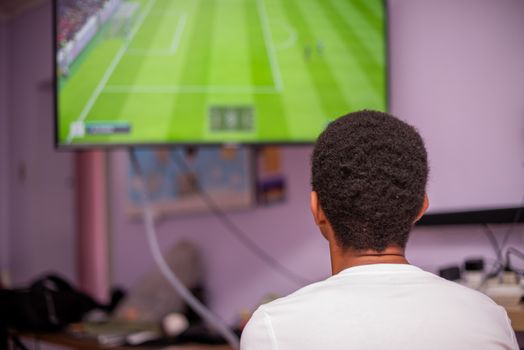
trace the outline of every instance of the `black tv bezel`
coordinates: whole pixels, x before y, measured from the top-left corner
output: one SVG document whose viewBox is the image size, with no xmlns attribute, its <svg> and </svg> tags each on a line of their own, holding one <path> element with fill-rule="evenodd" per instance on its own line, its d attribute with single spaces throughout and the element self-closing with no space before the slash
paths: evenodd
<svg viewBox="0 0 524 350">
<path fill-rule="evenodd" d="M 190 141 L 180 142 L 164 142 L 152 143 L 148 142 L 140 143 L 120 143 L 104 144 L 94 143 L 68 144 L 60 143 L 59 136 L 58 107 L 59 103 L 58 80 L 58 71 L 56 55 L 58 49 L 57 36 L 57 29 L 58 25 L 57 20 L 57 2 L 60 0 L 52 0 L 52 4 L 53 48 L 52 56 L 53 68 L 54 102 L 54 146 L 56 150 L 63 151 L 107 150 L 138 147 L 165 147 L 188 146 L 211 147 L 221 146 L 225 145 L 238 146 L 304 146 L 313 144 L 314 140 L 291 141 L 287 140 L 274 140 L 249 142 L 245 141 L 231 142 L 233 141 L 215 142 Z M 382 0 L 384 15 L 384 44 L 385 66 L 385 105 L 386 111 L 390 111 L 390 94 L 389 51 L 389 22 L 388 18 L 389 14 L 388 4 L 388 0 Z"/>
<path fill-rule="evenodd" d="M 490 209 L 451 212 L 433 213 L 424 215 L 416 224 L 417 227 L 438 226 L 461 225 L 495 224 L 513 224 L 524 223 L 524 206 L 518 207 L 496 208 Z"/>
</svg>

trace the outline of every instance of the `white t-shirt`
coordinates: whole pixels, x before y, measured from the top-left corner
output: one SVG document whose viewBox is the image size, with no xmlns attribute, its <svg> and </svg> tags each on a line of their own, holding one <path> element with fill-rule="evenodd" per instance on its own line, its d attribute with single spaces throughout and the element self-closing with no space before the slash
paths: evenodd
<svg viewBox="0 0 524 350">
<path fill-rule="evenodd" d="M 411 265 L 397 264 L 374 264 L 349 268 L 323 281 L 307 286 L 288 296 L 261 306 L 254 314 L 244 330 L 241 340 L 241 350 L 300 350 L 319 349 L 334 350 L 403 349 L 473 350 L 488 349 L 518 349 L 516 339 L 505 310 L 486 296 L 476 291 L 446 280 Z"/>
</svg>

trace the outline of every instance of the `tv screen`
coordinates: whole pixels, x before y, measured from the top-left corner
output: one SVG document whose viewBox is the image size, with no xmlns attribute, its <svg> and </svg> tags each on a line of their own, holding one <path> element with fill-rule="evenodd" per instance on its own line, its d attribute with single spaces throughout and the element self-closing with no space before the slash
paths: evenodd
<svg viewBox="0 0 524 350">
<path fill-rule="evenodd" d="M 57 145 L 79 147 L 123 145 L 253 143 L 311 143 L 330 121 L 348 112 L 364 108 L 387 110 L 386 9 L 382 0 L 55 0 L 56 76 L 57 114 L 56 112 Z"/>
</svg>

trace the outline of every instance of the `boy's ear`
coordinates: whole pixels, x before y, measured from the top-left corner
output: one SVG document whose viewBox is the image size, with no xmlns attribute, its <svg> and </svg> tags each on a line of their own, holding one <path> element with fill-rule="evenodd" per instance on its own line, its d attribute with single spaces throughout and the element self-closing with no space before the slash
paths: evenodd
<svg viewBox="0 0 524 350">
<path fill-rule="evenodd" d="M 427 194 L 425 194 L 423 204 L 415 220 L 413 221 L 415 222 L 419 221 L 422 217 L 426 211 L 429 207 L 429 199 Z"/>
<path fill-rule="evenodd" d="M 314 191 L 312 191 L 310 195 L 310 206 L 313 217 L 315 222 L 317 226 L 320 226 L 326 223 L 326 218 L 324 213 L 320 205 L 318 198 L 318 194 Z"/>
<path fill-rule="evenodd" d="M 330 224 L 319 202 L 318 195 L 315 191 L 312 191 L 310 195 L 310 203 L 312 215 L 316 224 L 319 228 L 319 232 L 320 231 L 324 238 L 331 242 L 333 240 L 334 234 Z"/>
</svg>

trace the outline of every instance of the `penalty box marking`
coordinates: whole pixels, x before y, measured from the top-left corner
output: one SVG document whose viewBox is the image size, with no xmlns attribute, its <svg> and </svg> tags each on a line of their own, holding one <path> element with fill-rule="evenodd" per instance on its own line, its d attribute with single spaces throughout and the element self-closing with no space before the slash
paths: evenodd
<svg viewBox="0 0 524 350">
<path fill-rule="evenodd" d="M 282 76 L 278 61 L 269 24 L 267 12 L 265 5 L 264 0 L 256 0 L 257 11 L 262 28 L 262 34 L 269 62 L 269 65 L 274 86 L 274 89 L 278 92 L 283 90 Z M 162 49 L 128 49 L 127 55 L 158 57 L 175 55 L 180 43 L 187 21 L 187 13 L 184 12 L 180 17 L 175 31 L 173 37 L 170 48 Z"/>
<path fill-rule="evenodd" d="M 90 98 L 82 110 L 76 121 L 84 121 L 93 107 L 96 101 L 101 93 L 214 93 L 267 94 L 279 93 L 283 88 L 281 74 L 273 43 L 266 10 L 264 0 L 257 0 L 257 7 L 259 16 L 263 29 L 263 36 L 270 65 L 274 86 L 252 86 L 238 87 L 216 86 L 170 86 L 172 87 L 156 86 L 143 87 L 135 86 L 106 86 L 109 79 L 125 54 L 132 53 L 135 49 L 129 49 L 130 45 L 145 20 L 151 12 L 156 0 L 151 0 L 137 22 L 130 35 L 127 41 L 116 54 L 92 94 Z M 185 12 L 179 21 L 173 37 L 171 47 L 167 50 L 171 56 L 178 48 L 187 19 Z M 71 143 L 74 135 L 70 133 L 66 142 Z M 140 49 L 136 52 L 140 55 Z M 149 50 L 145 50 L 147 56 Z"/>
</svg>

